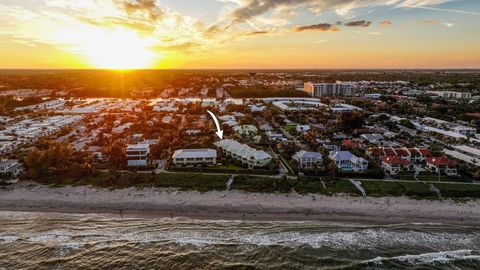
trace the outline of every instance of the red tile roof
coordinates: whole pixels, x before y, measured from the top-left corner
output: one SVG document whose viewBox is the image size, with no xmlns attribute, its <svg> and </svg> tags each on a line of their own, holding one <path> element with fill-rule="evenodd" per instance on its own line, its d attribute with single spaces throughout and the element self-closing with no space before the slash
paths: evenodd
<svg viewBox="0 0 480 270">
<path fill-rule="evenodd" d="M 418 150 L 422 155 L 423 156 L 430 156 L 431 154 L 431 150 L 427 149 L 418 149 Z"/>
<path fill-rule="evenodd" d="M 360 143 L 350 140 L 343 140 L 342 142 L 342 146 L 355 148 L 359 148 L 360 147 Z"/>
<path fill-rule="evenodd" d="M 432 164 L 439 166 L 454 166 L 457 164 L 456 162 L 445 157 L 434 157 L 430 158 L 428 158 L 427 157 L 426 162 Z"/>
<path fill-rule="evenodd" d="M 383 156 L 384 154 L 384 152 L 382 148 L 378 147 L 371 147 L 366 150 L 366 153 L 367 151 L 370 155 L 375 156 Z"/>
<path fill-rule="evenodd" d="M 397 154 L 397 155 L 402 156 L 409 156 L 409 152 L 405 149 L 401 148 L 396 148 L 394 149 Z"/>
<path fill-rule="evenodd" d="M 421 154 L 417 149 L 413 148 L 408 148 L 409 153 L 410 151 L 411 156 L 415 157 L 416 156 L 420 156 Z"/>
<path fill-rule="evenodd" d="M 410 161 L 400 158 L 402 157 L 397 156 L 393 156 L 387 157 L 389 156 L 385 156 L 380 158 L 382 159 L 381 160 L 386 163 L 392 165 L 409 165 L 411 164 Z"/>
<path fill-rule="evenodd" d="M 396 156 L 396 152 L 392 149 L 394 148 L 384 148 L 385 155 L 388 156 Z"/>
</svg>

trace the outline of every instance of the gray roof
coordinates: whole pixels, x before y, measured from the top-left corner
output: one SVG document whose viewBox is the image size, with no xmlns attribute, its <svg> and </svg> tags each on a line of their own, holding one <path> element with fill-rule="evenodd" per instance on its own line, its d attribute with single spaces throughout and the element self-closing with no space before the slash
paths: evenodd
<svg viewBox="0 0 480 270">
<path fill-rule="evenodd" d="M 356 162 L 361 161 L 361 162 L 366 161 L 364 158 L 355 156 L 354 154 L 348 151 L 331 151 L 329 155 L 330 159 L 331 159 L 335 161 L 348 160 L 352 162 Z"/>
<path fill-rule="evenodd" d="M 175 151 L 172 157 L 173 159 L 184 158 L 216 158 L 217 156 L 217 151 L 213 149 L 181 149 L 176 151 Z"/>
<path fill-rule="evenodd" d="M 224 149 L 234 153 L 246 159 L 251 159 L 252 157 L 257 160 L 261 160 L 270 159 L 272 158 L 269 154 L 262 150 L 257 150 L 248 146 L 249 145 L 242 144 L 236 141 L 228 139 L 224 139 L 215 143 L 216 146 Z"/>
<path fill-rule="evenodd" d="M 298 152 L 292 157 L 295 159 L 310 158 L 314 158 L 318 160 L 321 160 L 322 158 L 322 154 L 318 152 L 314 152 L 302 150 Z"/>
</svg>

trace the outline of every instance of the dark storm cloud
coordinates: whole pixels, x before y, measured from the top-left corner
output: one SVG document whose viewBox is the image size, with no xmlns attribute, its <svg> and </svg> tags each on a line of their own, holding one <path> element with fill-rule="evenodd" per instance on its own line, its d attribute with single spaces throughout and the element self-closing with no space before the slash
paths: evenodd
<svg viewBox="0 0 480 270">
<path fill-rule="evenodd" d="M 301 26 L 297 26 L 292 30 L 296 32 L 309 31 L 328 32 L 328 31 L 333 32 L 339 31 L 339 29 L 335 26 L 331 24 L 327 23 L 318 23 L 320 24 L 307 25 Z"/>
</svg>

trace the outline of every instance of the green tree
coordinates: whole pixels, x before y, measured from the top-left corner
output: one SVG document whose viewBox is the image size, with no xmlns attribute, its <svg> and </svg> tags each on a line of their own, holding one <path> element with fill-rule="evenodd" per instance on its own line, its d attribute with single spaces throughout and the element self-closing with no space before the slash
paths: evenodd
<svg viewBox="0 0 480 270">
<path fill-rule="evenodd" d="M 123 168 L 126 164 L 126 145 L 121 141 L 117 140 L 109 147 L 107 152 L 108 154 L 108 163 L 113 167 L 117 169 Z"/>
<path fill-rule="evenodd" d="M 337 124 L 340 129 L 347 133 L 352 134 L 355 129 L 360 128 L 365 124 L 365 119 L 363 114 L 357 111 L 353 111 L 351 112 L 347 112 L 340 114 L 337 118 Z"/>
</svg>

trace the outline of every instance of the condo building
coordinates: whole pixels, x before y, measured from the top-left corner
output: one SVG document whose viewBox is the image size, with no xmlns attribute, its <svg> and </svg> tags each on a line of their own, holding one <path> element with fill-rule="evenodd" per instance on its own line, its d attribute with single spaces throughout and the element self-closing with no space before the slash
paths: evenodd
<svg viewBox="0 0 480 270">
<path fill-rule="evenodd" d="M 264 167 L 268 165 L 272 161 L 272 157 L 269 154 L 262 150 L 257 150 L 250 147 L 248 145 L 242 144 L 236 141 L 228 139 L 224 139 L 215 143 L 216 146 L 222 150 L 224 154 L 242 162 L 243 164 L 248 165 L 249 168 L 260 167 Z"/>
<path fill-rule="evenodd" d="M 149 165 L 148 158 L 150 151 L 149 144 L 133 144 L 131 145 L 127 145 L 126 152 L 127 161 L 127 165 L 130 167 L 141 167 Z"/>
<path fill-rule="evenodd" d="M 217 151 L 214 149 L 181 149 L 176 151 L 175 151 L 172 157 L 172 161 L 175 166 L 187 166 L 202 165 L 206 165 L 211 166 L 216 165 L 217 157 Z"/>
<path fill-rule="evenodd" d="M 331 83 L 316 83 L 308 82 L 304 84 L 304 91 L 312 95 L 312 97 L 336 96 L 345 96 L 347 97 L 355 95 L 356 84 L 354 83 L 341 82 Z"/>
</svg>

